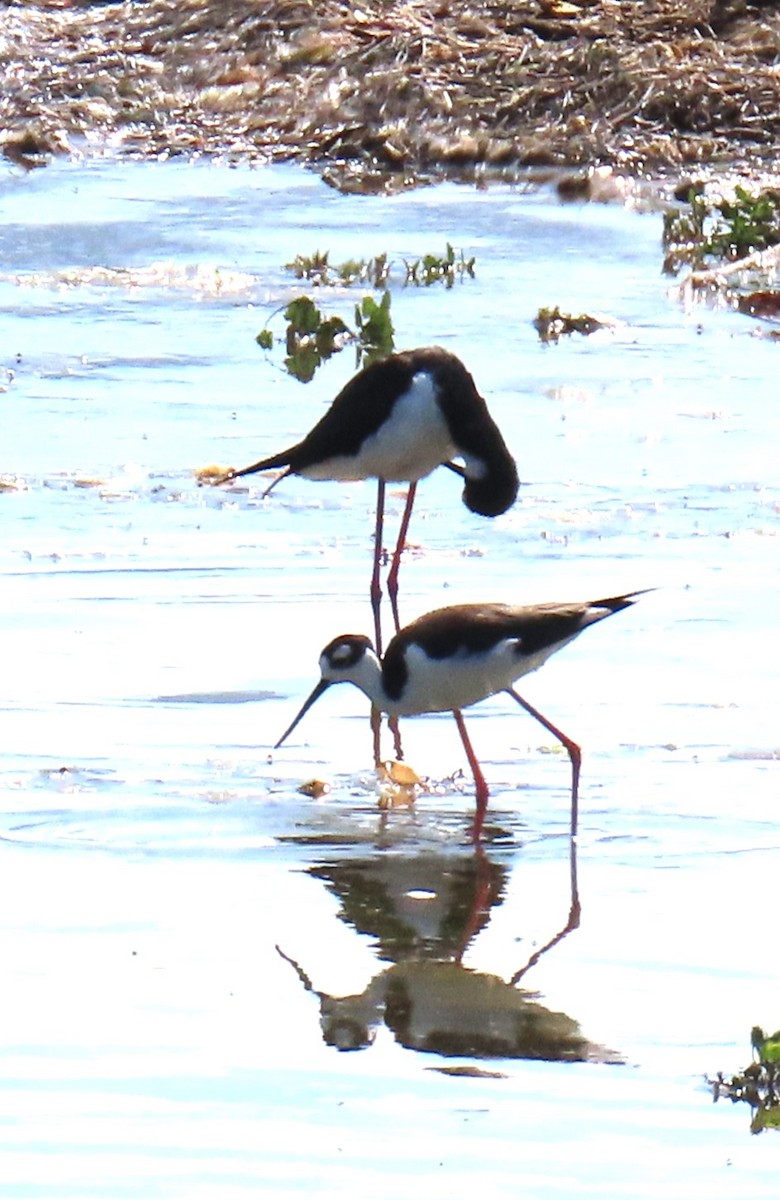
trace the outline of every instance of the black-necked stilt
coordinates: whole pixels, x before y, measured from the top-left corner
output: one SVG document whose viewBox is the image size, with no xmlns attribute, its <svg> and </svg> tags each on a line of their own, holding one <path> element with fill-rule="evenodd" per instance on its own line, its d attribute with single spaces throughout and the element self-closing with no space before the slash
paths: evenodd
<svg viewBox="0 0 780 1200">
<path fill-rule="evenodd" d="M 394 718 L 431 712 L 453 712 L 476 786 L 476 812 L 473 830 L 474 841 L 479 841 L 489 793 L 465 727 L 461 710 L 504 690 L 565 746 L 572 764 L 571 835 L 576 835 L 578 788 L 581 748 L 519 695 L 512 686 L 518 678 L 541 667 L 548 658 L 590 626 L 631 605 L 642 591 L 624 595 L 590 602 L 545 603 L 519 607 L 505 604 L 466 604 L 435 610 L 418 618 L 394 636 L 380 661 L 367 636 L 347 634 L 331 640 L 320 656 L 321 679 L 275 747 L 280 747 L 315 701 L 334 683 L 349 682 L 360 688 L 376 708 Z"/>
<path fill-rule="evenodd" d="M 290 473 L 314 480 L 378 480 L 378 491 L 371 595 L 377 652 L 381 655 L 380 578 L 385 492 L 387 482 L 401 482 L 409 485 L 396 548 L 392 558 L 387 583 L 396 630 L 400 627 L 397 601 L 399 568 L 418 482 L 442 464 L 465 479 L 463 501 L 471 511 L 492 518 L 506 511 L 516 499 L 519 484 L 515 463 L 469 372 L 456 356 L 437 346 L 397 353 L 366 366 L 345 385 L 322 418 L 299 444 L 240 470 L 229 471 L 218 484 L 266 469 L 285 468 L 264 494 Z M 451 461 L 459 457 L 463 465 Z"/>
</svg>

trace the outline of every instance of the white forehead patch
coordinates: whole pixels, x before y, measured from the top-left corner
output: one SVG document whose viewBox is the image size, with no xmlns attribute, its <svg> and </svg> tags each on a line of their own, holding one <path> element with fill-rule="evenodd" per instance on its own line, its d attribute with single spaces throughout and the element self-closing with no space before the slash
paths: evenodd
<svg viewBox="0 0 780 1200">
<path fill-rule="evenodd" d="M 332 663 L 338 665 L 350 661 L 353 656 L 353 648 L 347 644 L 343 644 L 334 648 L 330 655 Z"/>
</svg>

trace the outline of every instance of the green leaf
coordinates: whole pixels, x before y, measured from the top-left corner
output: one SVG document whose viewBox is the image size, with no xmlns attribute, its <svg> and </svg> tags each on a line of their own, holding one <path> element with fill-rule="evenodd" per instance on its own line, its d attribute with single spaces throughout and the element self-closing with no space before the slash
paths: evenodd
<svg viewBox="0 0 780 1200">
<path fill-rule="evenodd" d="M 365 296 L 360 305 L 356 306 L 355 317 L 361 343 L 368 350 L 373 352 L 374 356 L 391 352 L 394 344 L 394 331 L 390 313 L 391 297 L 389 291 L 385 290 L 379 303 L 370 296 Z"/>
<path fill-rule="evenodd" d="M 291 301 L 284 311 L 284 317 L 295 332 L 300 335 L 312 334 L 316 331 L 322 320 L 322 316 L 318 308 L 309 297 L 303 296 Z"/>
</svg>

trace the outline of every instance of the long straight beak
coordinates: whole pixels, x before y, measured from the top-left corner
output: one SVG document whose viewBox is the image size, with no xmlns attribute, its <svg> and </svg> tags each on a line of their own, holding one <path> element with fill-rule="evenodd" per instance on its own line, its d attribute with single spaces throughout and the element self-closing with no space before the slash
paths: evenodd
<svg viewBox="0 0 780 1200">
<path fill-rule="evenodd" d="M 239 470 L 232 470 L 213 481 L 215 487 L 220 485 L 254 473 L 259 469 L 265 469 L 262 461 Z M 264 499 L 275 486 L 290 474 L 289 467 L 278 475 L 271 483 L 261 495 Z"/>
<path fill-rule="evenodd" d="M 296 716 L 285 732 L 274 745 L 274 749 L 278 748 L 282 745 L 298 724 L 306 713 L 313 705 L 316 701 L 331 685 L 331 681 L 321 679 L 305 702 Z"/>
<path fill-rule="evenodd" d="M 239 470 L 232 469 L 221 476 L 214 481 L 214 486 L 218 486 L 227 482 L 230 482 L 245 475 L 253 473 L 258 469 L 260 464 L 256 463 Z"/>
</svg>

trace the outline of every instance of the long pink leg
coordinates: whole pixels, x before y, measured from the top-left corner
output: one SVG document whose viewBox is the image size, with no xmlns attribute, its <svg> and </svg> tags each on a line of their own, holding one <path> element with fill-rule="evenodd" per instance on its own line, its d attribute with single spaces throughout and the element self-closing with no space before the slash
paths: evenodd
<svg viewBox="0 0 780 1200">
<path fill-rule="evenodd" d="M 489 793 L 488 787 L 483 775 L 480 765 L 477 760 L 469 738 L 461 711 L 456 709 L 453 713 L 474 779 L 475 787 L 476 813 L 472 829 L 472 838 L 475 843 L 480 842 Z"/>
<path fill-rule="evenodd" d="M 370 713 L 370 724 L 372 735 L 374 765 L 377 770 L 381 767 L 382 763 L 381 744 L 381 725 L 382 715 L 380 710 L 372 705 Z"/>
<path fill-rule="evenodd" d="M 400 624 L 397 598 L 398 594 L 398 578 L 401 558 L 406 542 L 409 524 L 417 487 L 417 482 L 411 482 L 408 490 L 397 542 L 387 579 L 387 585 L 396 632 L 400 630 Z"/>
<path fill-rule="evenodd" d="M 370 719 L 373 741 L 373 748 L 374 764 L 377 769 L 382 766 L 381 745 L 381 721 L 382 715 L 380 710 L 372 706 Z M 401 762 L 404 758 L 398 718 L 390 715 L 388 722 L 393 738 L 395 758 Z"/>
<path fill-rule="evenodd" d="M 569 755 L 572 767 L 571 818 L 570 834 L 571 838 L 576 838 L 578 823 L 578 790 L 581 762 L 581 748 L 517 693 L 513 688 L 509 687 L 505 690 L 532 716 L 542 724 L 566 748 Z"/>
<path fill-rule="evenodd" d="M 389 716 L 388 723 L 393 737 L 394 745 L 394 749 L 396 757 L 399 761 L 403 761 L 403 750 L 401 741 L 400 728 L 398 718 L 394 716 Z"/>
<path fill-rule="evenodd" d="M 374 622 L 375 646 L 377 655 L 382 658 L 381 607 L 382 592 L 380 578 L 380 569 L 382 553 L 384 506 L 385 500 L 385 483 L 378 479 L 376 521 L 374 543 L 374 557 L 370 593 Z M 371 713 L 371 722 L 374 762 L 377 769 L 381 764 L 381 712 L 372 706 Z"/>
<path fill-rule="evenodd" d="M 385 483 L 381 478 L 378 482 L 373 568 L 370 591 L 370 596 L 374 620 L 375 640 L 375 647 L 377 655 L 381 658 L 382 652 L 381 617 L 380 609 L 382 594 L 380 578 L 380 569 L 382 553 L 384 505 L 385 503 Z"/>
</svg>

